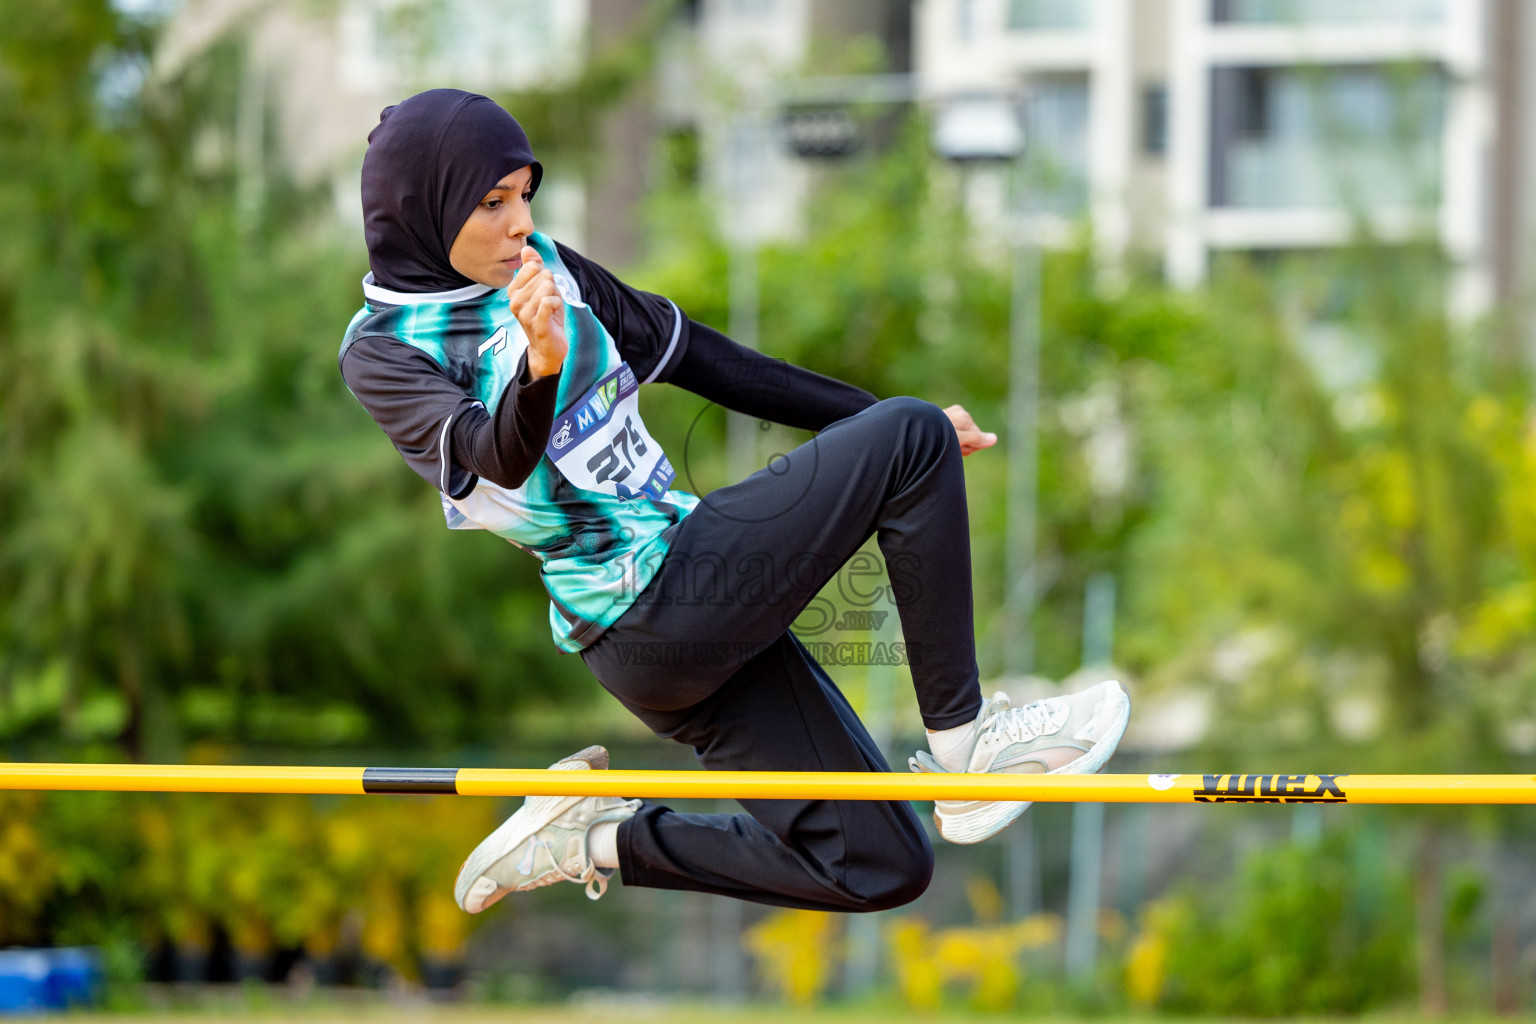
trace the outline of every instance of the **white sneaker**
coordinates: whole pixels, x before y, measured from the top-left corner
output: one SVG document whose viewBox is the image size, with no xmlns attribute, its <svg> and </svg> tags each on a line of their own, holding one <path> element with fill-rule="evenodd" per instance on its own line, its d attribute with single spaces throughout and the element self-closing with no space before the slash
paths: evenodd
<svg viewBox="0 0 1536 1024">
<path fill-rule="evenodd" d="M 1110 680 L 1070 696 L 1048 698 L 1015 709 L 1001 691 L 985 703 L 976 721 L 976 739 L 968 761 L 968 773 L 1064 774 L 1091 774 L 1100 770 L 1113 753 L 1128 724 L 1130 701 L 1120 683 Z M 1028 808 L 1031 802 L 939 800 L 935 804 L 935 822 L 942 837 L 953 844 L 978 843 L 1002 830 Z M 913 772 L 948 773 L 931 753 L 921 750 L 908 761 Z"/>
<path fill-rule="evenodd" d="M 598 868 L 591 860 L 587 843 L 590 827 L 601 822 L 626 820 L 640 807 L 641 801 L 606 797 L 529 796 L 522 807 L 476 847 L 463 864 L 455 886 L 456 903 L 468 913 L 479 913 L 510 892 L 530 890 L 563 881 L 585 883 L 588 897 L 595 900 L 603 896 L 614 869 Z M 607 770 L 610 756 L 603 747 L 593 745 L 550 766 L 552 770 Z"/>
</svg>

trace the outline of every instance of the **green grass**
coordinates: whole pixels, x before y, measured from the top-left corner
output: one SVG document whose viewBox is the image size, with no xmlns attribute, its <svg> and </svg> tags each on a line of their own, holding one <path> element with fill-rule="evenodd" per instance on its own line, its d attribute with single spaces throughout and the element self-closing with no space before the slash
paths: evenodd
<svg viewBox="0 0 1536 1024">
<path fill-rule="evenodd" d="M 729 1004 L 671 1001 L 663 998 L 613 993 L 556 1005 L 390 1003 L 381 997 L 342 1000 L 320 999 L 305 1001 L 274 1000 L 268 1005 L 252 1005 L 237 994 L 226 1000 L 203 1000 L 200 1006 L 70 1015 L 66 1017 L 6 1018 L 19 1024 L 66 1020 L 70 1024 L 226 1024 L 355 1024 L 361 1020 L 373 1024 L 623 1024 L 629 1022 L 680 1024 L 933 1024 L 1020 1019 L 1018 1014 L 987 1014 L 958 1007 L 925 1014 L 888 1004 L 803 1009 L 770 1004 Z M 1026 1018 L 1033 1024 L 1107 1024 L 1134 1021 L 1138 1024 L 1225 1024 L 1220 1018 L 1182 1018 L 1126 1015 L 1083 1018 Z M 1423 1018 L 1402 1014 L 1346 1018 L 1311 1017 L 1294 1019 L 1300 1024 L 1423 1024 Z M 1433 1024 L 1479 1024 L 1515 1020 L 1475 1014 L 1438 1018 Z"/>
</svg>

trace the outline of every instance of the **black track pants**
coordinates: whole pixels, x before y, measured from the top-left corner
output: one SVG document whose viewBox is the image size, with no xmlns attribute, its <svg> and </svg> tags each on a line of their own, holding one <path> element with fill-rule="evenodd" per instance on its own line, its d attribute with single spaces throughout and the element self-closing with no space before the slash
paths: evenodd
<svg viewBox="0 0 1536 1024">
<path fill-rule="evenodd" d="M 929 402 L 891 399 L 830 426 L 814 439 L 737 484 L 713 492 L 677 526 L 661 570 L 632 607 L 582 656 L 599 681 L 657 734 L 693 746 L 702 766 L 717 770 L 884 771 L 890 769 L 837 688 L 787 628 L 869 535 L 877 536 L 893 586 L 920 711 L 927 727 L 940 730 L 970 721 L 982 705 L 975 656 L 967 514 L 959 444 L 948 418 Z M 902 801 L 744 801 L 748 815 L 684 815 L 650 804 L 620 829 L 621 877 L 626 884 L 714 892 L 774 905 L 833 910 L 878 910 L 908 902 L 923 891 L 932 869 L 932 851 L 910 807 Z"/>
</svg>

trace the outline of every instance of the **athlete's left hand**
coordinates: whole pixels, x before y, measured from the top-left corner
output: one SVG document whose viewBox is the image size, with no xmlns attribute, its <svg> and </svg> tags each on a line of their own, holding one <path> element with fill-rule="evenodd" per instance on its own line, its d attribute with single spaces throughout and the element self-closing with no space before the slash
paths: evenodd
<svg viewBox="0 0 1536 1024">
<path fill-rule="evenodd" d="M 979 450 L 993 446 L 997 443 L 997 434 L 981 431 L 969 413 L 961 406 L 957 404 L 946 407 L 944 411 L 954 426 L 961 445 L 962 456 L 967 456 Z"/>
</svg>

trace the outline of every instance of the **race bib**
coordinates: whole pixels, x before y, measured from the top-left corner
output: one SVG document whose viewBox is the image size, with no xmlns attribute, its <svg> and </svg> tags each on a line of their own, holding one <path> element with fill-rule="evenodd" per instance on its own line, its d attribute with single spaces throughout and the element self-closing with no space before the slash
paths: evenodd
<svg viewBox="0 0 1536 1024">
<path fill-rule="evenodd" d="M 588 390 L 569 410 L 555 419 L 546 453 L 566 479 L 579 488 L 614 495 L 623 500 L 645 497 L 662 500 L 677 473 L 657 442 L 648 433 L 638 410 L 638 382 L 627 363 L 622 363 Z"/>
</svg>

